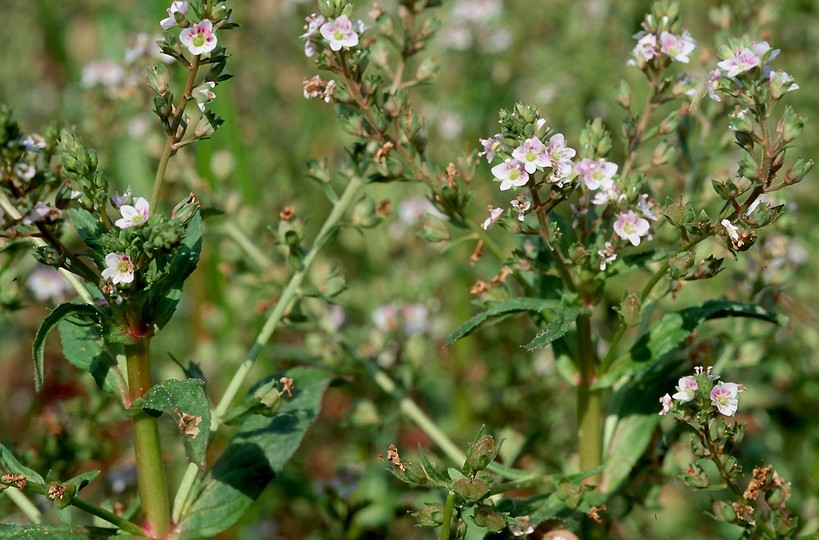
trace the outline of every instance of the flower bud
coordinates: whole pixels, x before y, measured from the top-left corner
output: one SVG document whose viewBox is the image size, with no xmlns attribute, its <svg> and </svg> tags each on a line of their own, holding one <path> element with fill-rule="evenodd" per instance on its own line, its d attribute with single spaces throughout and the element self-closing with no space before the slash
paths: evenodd
<svg viewBox="0 0 819 540">
<path fill-rule="evenodd" d="M 811 170 L 814 164 L 814 160 L 806 160 L 801 158 L 786 172 L 785 179 L 786 184 L 794 184 L 800 182 Z"/>
<path fill-rule="evenodd" d="M 453 482 L 452 488 L 455 493 L 467 501 L 478 501 L 485 497 L 490 491 L 488 483 L 484 480 L 480 478 L 468 476 L 465 476 Z"/>
<path fill-rule="evenodd" d="M 631 105 L 631 93 L 630 88 L 627 82 L 623 80 L 620 82 L 615 91 L 615 96 L 617 103 L 621 105 L 625 109 L 629 109 Z"/>
<path fill-rule="evenodd" d="M 478 527 L 483 527 L 494 533 L 502 531 L 506 526 L 506 520 L 504 516 L 489 506 L 479 505 L 475 510 L 473 516 L 473 520 Z"/>
<path fill-rule="evenodd" d="M 438 217 L 431 214 L 427 214 L 421 218 L 422 226 L 419 236 L 428 242 L 433 243 L 444 242 L 450 240 L 450 234 L 445 221 Z"/>
<path fill-rule="evenodd" d="M 790 107 L 786 107 L 782 121 L 784 125 L 781 131 L 782 138 L 785 143 L 789 143 L 795 139 L 801 134 L 804 127 L 804 123 L 803 119 L 797 116 L 794 110 Z M 778 125 L 776 131 L 780 131 Z"/>
<path fill-rule="evenodd" d="M 467 452 L 467 457 L 464 466 L 465 471 L 472 473 L 485 469 L 495 458 L 499 449 L 491 435 L 483 435 L 471 444 Z"/>
<path fill-rule="evenodd" d="M 419 65 L 415 73 L 415 79 L 419 82 L 424 82 L 434 78 L 439 68 L 438 63 L 432 58 L 426 57 Z"/>
<path fill-rule="evenodd" d="M 688 485 L 692 487 L 701 489 L 706 488 L 711 484 L 706 473 L 700 465 L 694 464 L 693 463 L 683 477 L 683 481 Z"/>
<path fill-rule="evenodd" d="M 441 503 L 427 503 L 422 510 L 412 513 L 419 527 L 437 527 L 443 524 L 444 516 L 444 505 Z"/>
<path fill-rule="evenodd" d="M 669 261 L 669 273 L 673 279 L 680 279 L 684 277 L 693 266 L 695 262 L 694 254 L 690 251 L 684 251 L 673 256 Z"/>
<path fill-rule="evenodd" d="M 629 327 L 636 326 L 642 320 L 641 307 L 641 302 L 639 296 L 635 293 L 629 293 L 622 301 L 619 308 L 621 321 Z"/>
<path fill-rule="evenodd" d="M 537 118 L 537 110 L 533 107 L 519 102 L 515 104 L 515 110 L 518 115 L 527 123 L 534 123 Z"/>
<path fill-rule="evenodd" d="M 169 75 L 166 67 L 162 64 L 160 64 L 147 68 L 148 80 L 148 86 L 161 96 L 165 95 L 169 88 Z"/>
</svg>

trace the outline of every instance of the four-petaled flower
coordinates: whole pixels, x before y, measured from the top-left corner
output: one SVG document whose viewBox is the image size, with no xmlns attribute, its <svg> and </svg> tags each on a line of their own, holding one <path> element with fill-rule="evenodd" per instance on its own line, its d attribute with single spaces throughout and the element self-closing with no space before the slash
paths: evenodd
<svg viewBox="0 0 819 540">
<path fill-rule="evenodd" d="M 666 415 L 671 409 L 673 404 L 671 396 L 667 393 L 659 399 L 663 409 L 659 413 L 659 415 Z"/>
<path fill-rule="evenodd" d="M 689 63 L 689 56 L 696 46 L 696 42 L 686 30 L 682 35 L 678 36 L 665 31 L 660 34 L 661 52 L 669 56 L 675 60 L 684 63 Z"/>
<path fill-rule="evenodd" d="M 546 147 L 538 137 L 533 137 L 526 140 L 524 144 L 513 150 L 512 156 L 523 165 L 527 173 L 532 174 L 536 171 L 550 165 L 551 161 L 546 152 Z"/>
<path fill-rule="evenodd" d="M 188 13 L 188 1 L 173 1 L 170 7 L 166 10 L 169 16 L 169 17 L 161 20 L 160 23 L 162 30 L 168 30 L 178 24 L 175 17 L 175 13 L 180 13 L 186 17 Z"/>
<path fill-rule="evenodd" d="M 574 171 L 581 177 L 584 183 L 589 190 L 594 190 L 601 189 L 607 190 L 611 188 L 613 184 L 613 178 L 618 169 L 618 165 L 612 162 L 608 162 L 603 159 L 594 160 L 586 158 L 575 165 Z"/>
<path fill-rule="evenodd" d="M 710 394 L 711 401 L 717 408 L 720 413 L 726 416 L 733 416 L 737 410 L 738 406 L 738 401 L 737 396 L 739 391 L 739 387 L 736 383 L 725 382 L 715 385 Z"/>
<path fill-rule="evenodd" d="M 759 66 L 763 62 L 763 57 L 768 56 L 767 60 L 772 60 L 778 55 L 779 49 L 771 51 L 770 45 L 764 41 L 757 43 L 753 43 L 750 49 L 746 47 L 740 47 L 734 50 L 735 55 L 722 61 L 717 64 L 719 68 L 727 72 L 727 77 L 735 77 L 740 74 Z"/>
<path fill-rule="evenodd" d="M 600 271 L 605 271 L 608 265 L 616 260 L 617 255 L 611 243 L 611 242 L 606 241 L 604 245 L 604 249 L 598 250 L 598 255 L 601 259 L 600 267 Z"/>
<path fill-rule="evenodd" d="M 191 54 L 196 55 L 201 55 L 211 52 L 216 47 L 217 41 L 211 20 L 205 19 L 182 30 L 179 37 L 180 41 L 187 47 Z"/>
<path fill-rule="evenodd" d="M 356 46 L 359 40 L 358 35 L 354 29 L 352 23 L 347 16 L 343 15 L 335 19 L 331 19 L 320 27 L 320 31 L 322 35 L 329 43 L 331 50 L 338 51 L 342 49 Z"/>
<path fill-rule="evenodd" d="M 616 234 L 622 238 L 628 240 L 633 246 L 638 246 L 641 241 L 641 237 L 645 236 L 649 233 L 650 225 L 646 219 L 640 217 L 632 211 L 621 212 L 614 224 L 614 230 Z"/>
<path fill-rule="evenodd" d="M 123 254 L 111 253 L 105 256 L 106 267 L 102 272 L 102 277 L 110 280 L 115 285 L 122 283 L 128 284 L 133 282 L 134 278 L 134 266 L 129 256 Z"/>
<path fill-rule="evenodd" d="M 495 178 L 501 181 L 500 190 L 505 191 L 513 187 L 520 187 L 526 185 L 529 179 L 529 175 L 524 168 L 522 163 L 507 159 L 504 163 L 497 165 L 490 170 Z"/>
<path fill-rule="evenodd" d="M 693 376 L 686 376 L 679 379 L 677 387 L 676 387 L 678 391 L 672 395 L 672 398 L 684 403 L 693 400 L 698 389 L 698 384 L 696 378 Z"/>
<path fill-rule="evenodd" d="M 139 197 L 135 199 L 133 206 L 125 204 L 119 207 L 122 218 L 117 220 L 114 224 L 119 228 L 124 229 L 143 225 L 148 219 L 150 215 L 150 206 L 148 201 L 144 197 Z"/>
</svg>

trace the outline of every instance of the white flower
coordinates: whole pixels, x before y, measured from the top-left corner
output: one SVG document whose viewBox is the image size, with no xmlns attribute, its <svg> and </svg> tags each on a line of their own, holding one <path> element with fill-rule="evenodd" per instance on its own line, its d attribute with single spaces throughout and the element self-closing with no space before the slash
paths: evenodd
<svg viewBox="0 0 819 540">
<path fill-rule="evenodd" d="M 150 208 L 149 203 L 144 197 L 139 197 L 135 199 L 134 206 L 123 204 L 120 208 L 120 212 L 123 217 L 115 222 L 116 227 L 123 229 L 144 225 L 147 221 L 150 215 Z"/>
<path fill-rule="evenodd" d="M 168 30 L 177 25 L 176 19 L 174 14 L 178 12 L 185 16 L 188 14 L 188 2 L 184 1 L 174 1 L 167 10 L 169 17 L 161 20 L 160 23 L 162 30 Z"/>
<path fill-rule="evenodd" d="M 128 284 L 133 282 L 134 278 L 134 269 L 133 264 L 129 256 L 115 253 L 111 253 L 105 256 L 106 267 L 102 272 L 102 277 L 110 280 L 115 285 L 122 283 Z"/>
<path fill-rule="evenodd" d="M 490 216 L 481 224 L 482 229 L 487 230 L 492 227 L 492 225 L 500 219 L 503 214 L 505 210 L 502 208 L 494 208 L 490 206 L 489 208 L 490 212 Z"/>
</svg>

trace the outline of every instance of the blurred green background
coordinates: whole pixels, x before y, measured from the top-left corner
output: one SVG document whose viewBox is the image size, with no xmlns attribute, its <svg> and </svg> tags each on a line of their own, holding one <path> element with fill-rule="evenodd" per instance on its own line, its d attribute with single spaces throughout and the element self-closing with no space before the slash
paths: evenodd
<svg viewBox="0 0 819 540">
<path fill-rule="evenodd" d="M 475 243 L 463 243 L 445 251 L 420 239 L 412 208 L 426 193 L 421 185 L 371 185 L 368 192 L 375 202 L 389 201 L 390 213 L 382 225 L 366 233 L 345 229 L 312 274 L 316 285 L 335 272 L 345 275 L 349 287 L 332 310 L 319 302 L 303 301 L 304 320 L 294 320 L 265 351 L 254 372 L 259 377 L 299 362 L 327 366 L 344 375 L 326 396 L 324 411 L 286 473 L 268 489 L 239 527 L 221 538 L 433 538 L 431 531 L 415 528 L 407 513 L 442 494 L 408 489 L 389 476 L 376 458 L 392 441 L 409 451 L 428 440 L 339 348 L 339 332 L 391 373 L 455 441 L 465 445 L 482 423 L 520 449 L 519 466 L 536 459 L 554 471 L 572 468 L 573 404 L 559 398 L 570 390 L 548 353 L 531 355 L 519 348 L 536 330 L 522 319 L 510 319 L 448 349 L 441 347 L 444 337 L 475 312 L 467 289 L 478 279 L 490 280 L 500 265 L 486 257 L 473 267 L 468 260 Z M 232 3 L 239 29 L 218 36 L 232 56 L 227 70 L 236 77 L 218 87 L 213 109 L 227 121 L 211 140 L 183 150 L 170 164 L 166 207 L 193 190 L 206 207 L 224 212 L 206 222 L 205 251 L 179 314 L 154 344 L 157 372 L 164 377 L 182 376 L 170 357 L 197 362 L 207 376 L 210 396 L 219 396 L 233 367 L 241 361 L 287 274 L 283 253 L 273 240 L 280 210 L 292 204 L 311 238 L 329 208 L 320 186 L 303 175 L 307 159 L 343 160 L 347 137 L 337 126 L 332 105 L 303 99 L 302 78 L 316 74 L 299 41 L 305 16 L 317 9 L 311 3 L 293 0 L 249 0 Z M 437 81 L 417 94 L 418 107 L 428 121 L 430 155 L 443 164 L 477 148 L 477 139 L 496 133 L 497 111 L 521 100 L 533 105 L 573 144 L 586 119 L 600 115 L 617 136 L 622 113 L 613 101 L 613 86 L 624 77 L 639 94 L 640 73 L 625 65 L 649 2 L 632 0 L 530 1 L 456 0 L 435 11 L 444 24 L 429 54 L 441 65 Z M 87 144 L 95 146 L 114 187 L 148 195 L 163 137 L 141 78 L 151 60 L 142 54 L 126 66 L 141 33 L 156 34 L 169 1 L 33 0 L 2 2 L 4 30 L 0 35 L 0 101 L 11 105 L 26 130 L 36 131 L 53 120 L 75 125 Z M 744 252 L 720 279 L 693 287 L 700 296 L 752 297 L 791 317 L 790 327 L 773 331 L 758 325 L 711 325 L 696 345 L 680 353 L 681 363 L 717 363 L 727 379 L 746 384 L 742 419 L 750 424 L 742 450 L 747 469 L 768 460 L 794 485 L 793 510 L 814 524 L 819 510 L 819 391 L 817 258 L 811 247 L 819 244 L 819 225 L 815 218 L 819 196 L 812 175 L 788 194 L 789 215 L 771 228 L 767 258 Z M 95 467 L 113 472 L 92 486 L 98 500 L 134 492 L 128 423 L 115 404 L 97 394 L 89 376 L 80 378 L 55 347 L 47 360 L 47 389 L 34 396 L 30 352 L 34 333 L 48 306 L 34 298 L 25 281 L 36 265 L 30 260 L 2 283 L 3 295 L 23 299 L 23 309 L 0 314 L 0 400 L 8 411 L 0 417 L 0 442 L 13 445 L 29 466 L 66 477 Z M 787 100 L 808 121 L 799 154 L 814 158 L 819 116 L 819 1 L 772 2 L 750 22 L 752 36 L 783 50 L 775 66 L 792 74 L 802 88 Z M 657 496 L 664 508 L 638 507 L 619 530 L 620 537 L 674 538 L 736 537 L 733 528 L 718 529 L 700 517 L 709 501 L 674 481 Z M 700 43 L 687 72 L 702 81 L 717 60 L 704 51 L 744 27 L 719 1 L 683 1 L 682 23 Z M 423 331 L 414 335 L 378 328 L 372 313 L 388 304 L 422 307 L 428 313 Z M 488 166 L 480 165 L 475 181 L 474 221 L 484 220 L 486 204 L 499 204 Z M 103 60 L 125 66 L 120 85 L 90 84 L 89 64 Z M 236 243 L 236 230 L 243 230 L 260 255 L 252 259 Z M 13 505 L 0 497 L 0 520 L 17 519 Z M 181 445 L 165 444 L 169 459 L 182 464 Z M 732 2 L 737 13 L 761 2 Z M 355 13 L 366 20 L 367 4 L 358 2 Z M 511 238 L 495 230 L 498 241 L 511 247 Z M 783 266 L 762 270 L 777 255 Z M 170 474 L 174 486 L 182 467 Z M 614 158 L 623 155 L 616 141 Z"/>
</svg>

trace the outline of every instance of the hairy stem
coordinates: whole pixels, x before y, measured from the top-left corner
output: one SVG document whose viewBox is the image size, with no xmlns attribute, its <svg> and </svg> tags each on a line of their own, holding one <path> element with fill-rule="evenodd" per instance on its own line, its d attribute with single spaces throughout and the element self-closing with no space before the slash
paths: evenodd
<svg viewBox="0 0 819 540">
<path fill-rule="evenodd" d="M 170 507 L 163 460 L 156 418 L 150 416 L 140 409 L 132 417 L 134 432 L 134 443 L 137 468 L 137 485 L 140 499 L 150 530 L 150 535 L 162 538 L 168 533 L 170 526 Z M 142 396 L 151 386 L 149 351 L 150 340 L 144 339 L 125 346 L 130 397 L 132 402 Z"/>
</svg>

